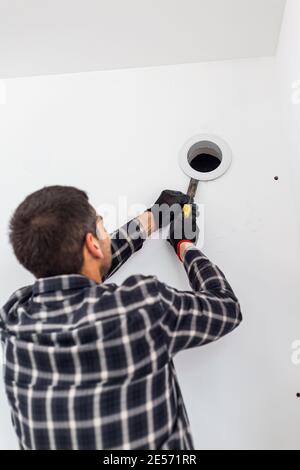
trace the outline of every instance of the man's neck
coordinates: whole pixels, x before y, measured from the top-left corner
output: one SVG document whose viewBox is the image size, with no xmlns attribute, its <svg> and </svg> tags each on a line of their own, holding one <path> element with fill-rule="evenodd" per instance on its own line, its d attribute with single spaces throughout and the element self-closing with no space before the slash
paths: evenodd
<svg viewBox="0 0 300 470">
<path fill-rule="evenodd" d="M 98 284 L 100 284 L 104 281 L 102 281 L 102 277 L 99 271 L 99 269 L 95 269 L 86 267 L 84 267 L 81 272 L 81 274 L 85 276 Z"/>
</svg>

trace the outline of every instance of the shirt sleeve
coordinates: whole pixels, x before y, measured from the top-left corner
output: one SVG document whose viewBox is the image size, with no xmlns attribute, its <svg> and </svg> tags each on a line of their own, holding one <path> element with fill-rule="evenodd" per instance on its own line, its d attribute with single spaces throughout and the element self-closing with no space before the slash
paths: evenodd
<svg viewBox="0 0 300 470">
<path fill-rule="evenodd" d="M 234 330 L 243 321 L 239 302 L 221 270 L 214 264 L 197 248 L 193 247 L 186 251 L 184 257 L 184 267 L 188 276 L 192 291 L 181 291 L 171 287 L 157 280 L 158 296 L 162 311 L 162 320 L 161 325 L 165 332 L 169 351 L 171 356 L 184 349 L 201 346 L 217 340 Z"/>
<path fill-rule="evenodd" d="M 114 274 L 130 257 L 133 254 L 142 248 L 144 242 L 147 237 L 146 233 L 142 225 L 138 219 L 134 218 L 115 231 L 110 235 L 111 239 L 112 259 L 112 263 L 110 268 L 107 274 L 103 278 L 103 280 L 106 280 Z"/>
</svg>

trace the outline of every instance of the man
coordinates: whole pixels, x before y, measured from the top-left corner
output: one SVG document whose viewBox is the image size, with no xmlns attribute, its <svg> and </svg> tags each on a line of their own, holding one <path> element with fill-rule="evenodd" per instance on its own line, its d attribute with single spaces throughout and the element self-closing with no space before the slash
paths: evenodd
<svg viewBox="0 0 300 470">
<path fill-rule="evenodd" d="M 4 346 L 4 379 L 12 416 L 12 421 L 22 449 L 193 449 L 189 423 L 173 363 L 174 355 L 184 349 L 200 346 L 216 340 L 235 329 L 242 319 L 238 301 L 222 272 L 195 247 L 198 232 L 195 228 L 197 213 L 195 204 L 186 219 L 182 214 L 182 206 L 189 201 L 187 195 L 174 191 L 163 191 L 153 207 L 123 226 L 110 237 L 105 230 L 102 219 L 89 203 L 85 193 L 73 187 L 54 186 L 44 188 L 28 196 L 16 210 L 10 222 L 10 239 L 16 256 L 20 263 L 36 277 L 34 284 L 20 289 L 12 295 L 1 311 L 0 318 L 1 339 Z M 147 235 L 167 224 L 164 208 L 180 207 L 171 219 L 168 240 L 183 263 L 193 291 L 180 291 L 160 282 L 155 276 L 131 275 L 120 285 L 104 282 L 123 265 L 132 254 L 142 248 Z M 187 230 L 188 222 L 192 222 L 193 230 Z"/>
</svg>

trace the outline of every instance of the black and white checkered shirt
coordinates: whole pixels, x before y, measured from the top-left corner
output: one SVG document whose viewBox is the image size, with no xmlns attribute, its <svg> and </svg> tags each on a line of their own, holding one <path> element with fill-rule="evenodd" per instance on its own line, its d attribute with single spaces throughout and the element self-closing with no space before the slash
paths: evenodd
<svg viewBox="0 0 300 470">
<path fill-rule="evenodd" d="M 38 279 L 33 285 L 20 289 L 12 295 L 0 312 L 0 329 L 4 352 L 4 379 L 14 427 L 22 449 L 166 449 L 170 450 L 193 449 L 189 423 L 172 359 L 175 354 L 184 349 L 200 346 L 216 340 L 235 329 L 242 320 L 239 303 L 222 272 L 196 248 L 186 250 L 184 265 L 193 291 L 180 291 L 161 282 L 155 276 L 131 275 L 119 286 L 113 283 L 98 284 L 81 275 L 67 275 Z M 124 238 L 117 236 L 126 234 L 128 223 L 115 233 L 112 241 L 113 263 L 107 278 L 118 269 L 131 255 L 142 247 L 146 235 L 136 219 L 134 223 L 138 237 L 132 233 Z"/>
</svg>

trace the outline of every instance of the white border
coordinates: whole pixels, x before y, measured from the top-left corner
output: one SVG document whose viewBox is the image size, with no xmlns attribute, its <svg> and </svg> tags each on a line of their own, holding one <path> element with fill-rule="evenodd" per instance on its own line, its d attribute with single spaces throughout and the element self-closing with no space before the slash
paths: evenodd
<svg viewBox="0 0 300 470">
<path fill-rule="evenodd" d="M 179 154 L 179 163 L 181 168 L 186 175 L 197 180 L 202 181 L 209 181 L 214 180 L 222 176 L 229 168 L 231 164 L 232 160 L 232 152 L 229 146 L 223 139 L 218 136 L 211 134 L 199 134 L 190 138 L 184 145 L 181 150 Z M 221 163 L 218 168 L 208 173 L 200 172 L 193 169 L 190 165 L 188 161 L 188 153 L 191 147 L 198 142 L 202 141 L 210 141 L 216 144 L 220 149 L 222 153 L 222 159 Z"/>
</svg>

